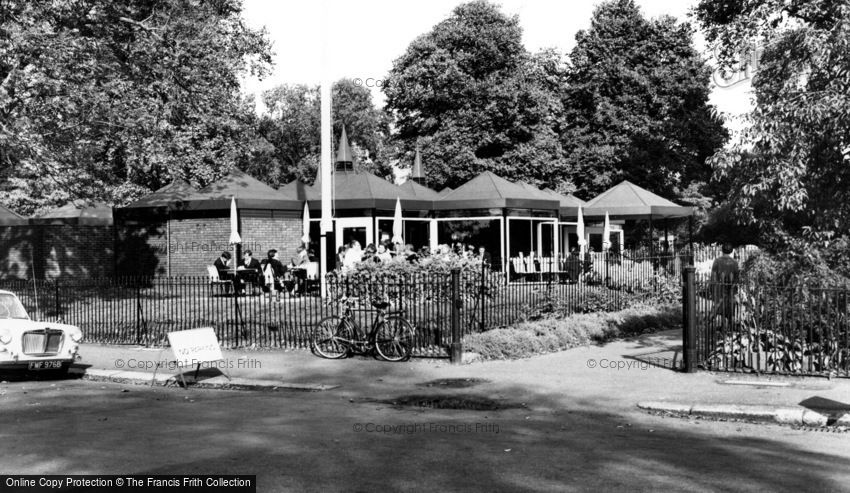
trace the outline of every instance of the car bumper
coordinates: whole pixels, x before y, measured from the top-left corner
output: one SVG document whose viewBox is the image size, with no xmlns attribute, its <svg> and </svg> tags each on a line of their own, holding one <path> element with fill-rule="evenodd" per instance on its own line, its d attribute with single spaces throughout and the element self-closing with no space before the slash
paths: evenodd
<svg viewBox="0 0 850 493">
<path fill-rule="evenodd" d="M 42 359 L 31 359 L 12 361 L 0 361 L 0 371 L 5 370 L 29 370 L 33 371 L 56 370 L 61 370 L 66 369 L 76 360 L 73 358 L 44 358 Z"/>
</svg>

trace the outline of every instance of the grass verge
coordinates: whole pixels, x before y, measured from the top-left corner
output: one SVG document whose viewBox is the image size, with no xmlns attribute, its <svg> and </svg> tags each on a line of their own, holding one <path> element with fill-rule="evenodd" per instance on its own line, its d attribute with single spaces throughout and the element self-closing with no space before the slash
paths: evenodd
<svg viewBox="0 0 850 493">
<path fill-rule="evenodd" d="M 520 323 L 510 327 L 465 336 L 463 343 L 465 351 L 479 353 L 483 359 L 514 359 L 563 350 L 591 343 L 602 343 L 614 339 L 633 336 L 681 327 L 682 314 L 680 305 L 667 305 L 663 306 L 638 306 L 615 312 L 605 313 L 579 314 L 563 317 L 550 317 L 539 320 Z"/>
</svg>

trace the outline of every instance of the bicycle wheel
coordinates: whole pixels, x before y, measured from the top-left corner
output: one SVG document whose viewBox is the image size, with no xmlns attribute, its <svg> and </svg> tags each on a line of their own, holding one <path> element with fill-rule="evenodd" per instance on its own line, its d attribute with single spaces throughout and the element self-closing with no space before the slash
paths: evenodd
<svg viewBox="0 0 850 493">
<path fill-rule="evenodd" d="M 396 362 L 407 360 L 410 356 L 412 351 L 413 327 L 407 320 L 399 316 L 389 316 L 375 329 L 375 348 L 379 357 L 387 361 Z"/>
<path fill-rule="evenodd" d="M 314 329 L 311 339 L 311 349 L 316 355 L 330 359 L 338 359 L 347 355 L 349 351 L 349 343 L 353 338 L 353 332 L 349 323 L 339 316 L 330 316 L 321 320 Z"/>
</svg>

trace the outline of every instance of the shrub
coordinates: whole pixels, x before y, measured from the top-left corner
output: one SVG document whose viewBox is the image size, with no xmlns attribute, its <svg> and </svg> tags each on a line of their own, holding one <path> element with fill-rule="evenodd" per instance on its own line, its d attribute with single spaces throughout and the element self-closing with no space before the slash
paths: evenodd
<svg viewBox="0 0 850 493">
<path fill-rule="evenodd" d="M 681 326 L 681 309 L 678 305 L 661 307 L 647 306 L 638 306 L 617 312 L 602 314 L 598 313 L 578 314 L 566 317 L 549 317 L 534 321 L 524 322 L 511 327 L 469 335 L 464 338 L 464 349 L 478 353 L 485 359 L 515 359 L 567 349 L 592 342 L 602 343 L 619 337 L 632 336 Z"/>
<path fill-rule="evenodd" d="M 344 272 L 333 272 L 328 274 L 330 298 L 332 302 L 350 298 L 357 299 L 364 305 L 377 300 L 398 300 L 403 299 L 407 302 L 427 302 L 451 298 L 451 271 L 456 268 L 460 269 L 461 292 L 465 298 L 478 296 L 479 289 L 483 289 L 486 296 L 494 296 L 500 288 L 500 277 L 492 274 L 489 268 L 483 266 L 480 260 L 473 258 L 465 258 L 455 255 L 434 255 L 415 262 L 409 262 L 402 257 L 397 257 L 387 262 L 379 263 L 369 261 L 359 262 L 355 267 Z"/>
</svg>

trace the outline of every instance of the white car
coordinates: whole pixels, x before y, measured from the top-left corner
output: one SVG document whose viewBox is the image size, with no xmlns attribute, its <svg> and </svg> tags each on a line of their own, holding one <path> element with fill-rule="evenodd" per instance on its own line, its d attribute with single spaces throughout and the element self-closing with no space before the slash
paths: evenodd
<svg viewBox="0 0 850 493">
<path fill-rule="evenodd" d="M 66 370 L 76 359 L 83 333 L 77 326 L 50 322 L 39 322 L 31 320 L 17 296 L 12 292 L 0 290 L 0 370 L 11 369 L 38 370 Z"/>
</svg>

